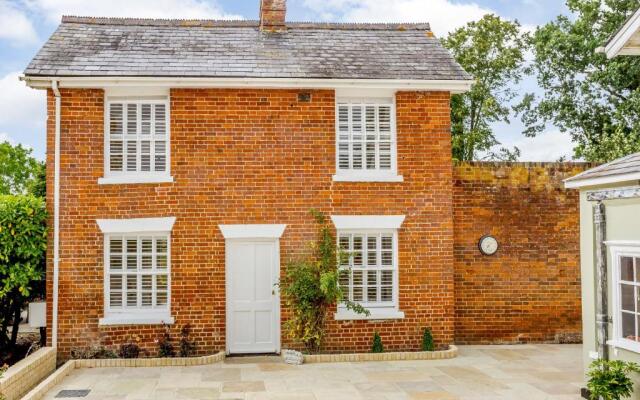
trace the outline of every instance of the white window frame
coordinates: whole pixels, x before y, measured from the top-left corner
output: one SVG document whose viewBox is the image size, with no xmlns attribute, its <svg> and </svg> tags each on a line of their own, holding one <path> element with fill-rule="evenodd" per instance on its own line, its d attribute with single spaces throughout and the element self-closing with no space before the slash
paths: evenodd
<svg viewBox="0 0 640 400">
<path fill-rule="evenodd" d="M 397 164 L 397 145 L 396 102 L 395 95 L 388 97 L 336 97 L 335 104 L 335 173 L 332 181 L 343 182 L 403 182 L 403 177 L 398 175 Z M 390 162 L 391 166 L 389 170 L 382 170 L 378 168 L 370 170 L 366 169 L 364 157 L 363 158 L 363 169 L 339 169 L 339 148 L 340 142 L 339 119 L 339 106 L 344 104 L 359 105 L 390 106 L 390 132 L 391 140 L 390 149 L 391 153 L 390 158 Z M 363 136 L 367 135 L 364 128 L 365 122 L 365 116 L 363 112 Z M 379 158 L 377 155 L 375 163 L 379 163 Z M 350 153 L 350 161 L 352 156 Z"/>
<path fill-rule="evenodd" d="M 171 232 L 176 217 L 167 218 L 144 218 L 117 220 L 96 220 L 103 234 L 103 260 L 104 286 L 103 291 L 104 317 L 99 320 L 99 325 L 163 324 L 174 324 L 174 319 L 171 315 L 171 257 L 172 253 L 171 244 Z M 165 236 L 167 240 L 167 306 L 152 308 L 147 307 L 129 308 L 110 308 L 110 256 L 109 239 L 115 236 L 125 238 L 132 237 L 152 237 Z M 142 284 L 138 277 L 138 286 Z M 138 297 L 141 291 L 137 288 Z M 123 305 L 126 300 L 123 295 Z M 138 245 L 138 259 L 140 249 Z M 123 269 L 123 276 L 127 271 Z M 123 250 L 126 245 L 123 241 Z"/>
<path fill-rule="evenodd" d="M 168 96 L 106 96 L 104 104 L 104 153 L 103 177 L 98 179 L 98 184 L 123 184 L 146 183 L 162 183 L 173 182 L 173 178 L 171 175 L 171 153 L 170 100 Z M 151 171 L 147 172 L 135 171 L 110 171 L 110 106 L 114 103 L 123 104 L 123 129 L 126 124 L 127 104 L 161 104 L 165 105 L 166 155 L 166 167 L 164 172 L 159 172 Z M 140 135 L 139 132 L 136 136 L 138 156 L 140 152 Z M 155 149 L 155 145 L 153 145 L 151 151 L 153 156 Z M 123 148 L 125 145 L 124 137 L 128 135 L 123 134 Z M 138 113 L 138 124 L 142 113 Z"/>
<path fill-rule="evenodd" d="M 392 235 L 393 241 L 392 247 L 393 257 L 393 277 L 392 302 L 378 303 L 371 305 L 363 304 L 370 313 L 370 315 L 359 314 L 347 309 L 344 304 L 339 304 L 334 315 L 336 320 L 372 320 L 395 319 L 403 319 L 405 315 L 399 308 L 399 272 L 400 268 L 399 261 L 398 231 L 405 218 L 404 216 L 332 216 L 331 218 L 337 231 L 336 240 L 338 241 L 341 234 L 388 234 Z M 365 252 L 367 243 L 363 243 L 363 252 Z"/>
<path fill-rule="evenodd" d="M 613 332 L 613 338 L 606 343 L 616 348 L 620 348 L 634 352 L 640 353 L 640 342 L 633 341 L 622 337 L 622 323 L 621 292 L 620 288 L 621 282 L 620 278 L 621 268 L 621 257 L 627 257 L 640 258 L 640 241 L 607 241 L 606 244 L 609 250 L 611 256 L 612 268 L 613 297 L 612 306 Z M 640 286 L 639 284 L 634 286 Z"/>
</svg>

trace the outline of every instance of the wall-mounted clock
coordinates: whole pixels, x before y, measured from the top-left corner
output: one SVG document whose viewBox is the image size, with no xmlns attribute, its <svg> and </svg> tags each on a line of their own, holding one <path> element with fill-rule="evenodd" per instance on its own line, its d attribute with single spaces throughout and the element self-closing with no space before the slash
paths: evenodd
<svg viewBox="0 0 640 400">
<path fill-rule="evenodd" d="M 493 255 L 497 252 L 499 245 L 497 240 L 494 236 L 490 235 L 486 235 L 481 237 L 478 244 L 479 249 L 483 255 Z"/>
</svg>

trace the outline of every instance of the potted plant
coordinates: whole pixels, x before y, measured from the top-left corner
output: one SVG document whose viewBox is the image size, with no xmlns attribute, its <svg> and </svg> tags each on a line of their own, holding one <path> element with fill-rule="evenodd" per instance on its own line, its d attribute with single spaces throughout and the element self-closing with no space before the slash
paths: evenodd
<svg viewBox="0 0 640 400">
<path fill-rule="evenodd" d="M 611 361 L 599 359 L 591 363 L 588 373 L 589 378 L 587 386 L 590 392 L 590 398 L 593 400 L 618 400 L 630 397 L 633 392 L 633 382 L 629 376 L 630 372 L 640 372 L 640 367 L 636 363 L 617 360 L 611 360 Z"/>
</svg>

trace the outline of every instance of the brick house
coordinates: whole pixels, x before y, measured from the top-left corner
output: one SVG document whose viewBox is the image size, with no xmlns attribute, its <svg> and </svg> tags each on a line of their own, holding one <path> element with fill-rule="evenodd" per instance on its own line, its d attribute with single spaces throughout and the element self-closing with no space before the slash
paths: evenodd
<svg viewBox="0 0 640 400">
<path fill-rule="evenodd" d="M 339 243 L 351 251 L 349 278 L 343 281 L 350 298 L 371 310 L 371 316 L 354 315 L 337 305 L 326 345 L 327 351 L 368 351 L 374 330 L 382 334 L 386 349 L 417 349 L 423 327 L 430 326 L 438 343 L 454 342 L 455 314 L 462 306 L 454 300 L 454 250 L 453 173 L 450 144 L 450 95 L 467 90 L 473 82 L 433 35 L 428 24 L 341 24 L 285 23 L 285 1 L 261 0 L 260 21 L 163 20 L 66 17 L 26 69 L 24 80 L 30 87 L 47 90 L 47 198 L 51 216 L 50 249 L 47 262 L 48 344 L 57 346 L 62 359 L 74 348 L 93 344 L 118 345 L 134 334 L 152 354 L 166 323 L 176 334 L 182 325 L 191 324 L 199 352 L 264 353 L 295 345 L 280 330 L 287 313 L 274 286 L 285 263 L 303 254 L 318 230 L 309 209 L 316 209 L 331 217 Z"/>
</svg>

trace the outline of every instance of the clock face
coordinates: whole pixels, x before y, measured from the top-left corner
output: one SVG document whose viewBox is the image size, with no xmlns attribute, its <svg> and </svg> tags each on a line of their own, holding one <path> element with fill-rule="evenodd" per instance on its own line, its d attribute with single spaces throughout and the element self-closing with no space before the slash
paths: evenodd
<svg viewBox="0 0 640 400">
<path fill-rule="evenodd" d="M 492 235 L 488 235 L 482 237 L 479 242 L 479 247 L 481 252 L 486 255 L 492 255 L 496 253 L 498 249 L 498 242 L 495 237 L 491 236 Z"/>
</svg>

